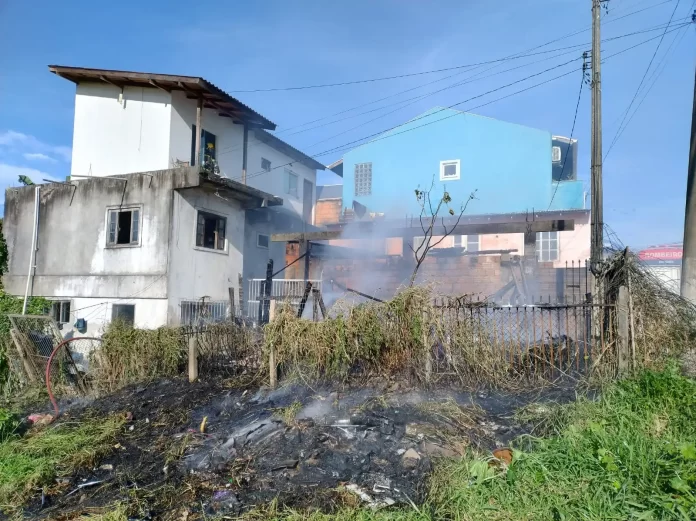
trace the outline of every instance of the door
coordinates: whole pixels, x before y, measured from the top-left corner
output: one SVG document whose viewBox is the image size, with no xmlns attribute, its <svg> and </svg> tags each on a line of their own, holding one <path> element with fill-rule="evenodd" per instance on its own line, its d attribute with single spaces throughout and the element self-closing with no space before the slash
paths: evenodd
<svg viewBox="0 0 696 521">
<path fill-rule="evenodd" d="M 312 212 L 314 199 L 313 194 L 313 190 L 314 186 L 311 182 L 305 179 L 303 183 L 303 219 L 307 224 L 312 224 Z"/>
</svg>

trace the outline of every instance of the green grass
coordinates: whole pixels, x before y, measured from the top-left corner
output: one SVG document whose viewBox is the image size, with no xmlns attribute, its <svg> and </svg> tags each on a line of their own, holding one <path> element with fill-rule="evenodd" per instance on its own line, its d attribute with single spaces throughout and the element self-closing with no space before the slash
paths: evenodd
<svg viewBox="0 0 696 521">
<path fill-rule="evenodd" d="M 524 437 L 516 442 L 515 458 L 509 469 L 493 470 L 485 458 L 473 456 L 459 460 L 445 461 L 437 467 L 430 481 L 427 500 L 423 506 L 375 512 L 363 509 L 345 508 L 331 515 L 276 510 L 274 506 L 249 514 L 251 518 L 322 521 L 332 519 L 376 521 L 457 520 L 467 521 L 484 520 L 686 520 L 696 518 L 696 382 L 679 375 L 675 368 L 659 372 L 644 372 L 635 378 L 617 383 L 606 390 L 599 401 L 581 400 L 570 405 L 554 408 L 551 420 L 547 416 L 546 429 L 551 435 L 545 438 Z"/>
<path fill-rule="evenodd" d="M 114 438 L 123 425 L 123 418 L 82 419 L 80 423 L 67 423 L 50 426 L 21 438 L 12 438 L 0 444 L 0 510 L 10 511 L 23 503 L 33 491 L 40 487 L 52 485 L 55 478 L 64 475 L 69 475 L 78 468 L 94 465 L 100 458 L 113 450 Z"/>
</svg>

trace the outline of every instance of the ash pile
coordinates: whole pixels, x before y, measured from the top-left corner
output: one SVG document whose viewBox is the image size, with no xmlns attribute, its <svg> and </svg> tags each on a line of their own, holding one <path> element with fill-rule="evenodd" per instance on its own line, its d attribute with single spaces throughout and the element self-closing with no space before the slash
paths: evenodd
<svg viewBox="0 0 696 521">
<path fill-rule="evenodd" d="M 436 458 L 461 456 L 470 445 L 486 450 L 501 445 L 509 428 L 486 421 L 483 409 L 470 403 L 462 404 L 452 397 L 426 395 L 422 393 L 386 393 L 373 389 L 341 394 L 327 390 L 315 391 L 299 387 L 289 387 L 270 392 L 259 392 L 252 396 L 229 395 L 211 406 L 195 412 L 193 420 L 205 425 L 205 434 L 196 434 L 179 464 L 182 471 L 194 476 L 210 489 L 211 495 L 205 509 L 212 513 L 238 513 L 275 499 L 282 505 L 296 507 L 318 507 L 328 511 L 351 497 L 375 509 L 397 504 L 420 504 L 424 496 L 424 484 Z"/>
</svg>

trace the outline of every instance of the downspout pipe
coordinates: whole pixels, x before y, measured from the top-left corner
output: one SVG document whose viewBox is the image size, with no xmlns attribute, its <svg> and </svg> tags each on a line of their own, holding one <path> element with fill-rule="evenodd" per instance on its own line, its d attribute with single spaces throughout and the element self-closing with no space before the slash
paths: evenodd
<svg viewBox="0 0 696 521">
<path fill-rule="evenodd" d="M 32 242 L 26 287 L 22 310 L 22 314 L 25 315 L 27 310 L 28 301 L 30 290 L 33 284 L 33 278 L 35 271 L 35 267 L 37 246 L 39 222 L 40 189 L 38 185 L 35 188 L 35 201 L 33 229 L 32 238 Z"/>
</svg>

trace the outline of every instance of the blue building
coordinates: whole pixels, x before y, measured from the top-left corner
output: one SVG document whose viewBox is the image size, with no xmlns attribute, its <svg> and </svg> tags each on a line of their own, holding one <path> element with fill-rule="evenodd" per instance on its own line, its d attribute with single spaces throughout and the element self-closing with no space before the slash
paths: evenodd
<svg viewBox="0 0 696 521">
<path fill-rule="evenodd" d="M 414 193 L 415 188 L 428 189 L 434 181 L 434 195 L 446 188 L 455 208 L 466 201 L 472 192 L 476 190 L 476 199 L 470 202 L 466 213 L 470 215 L 505 214 L 587 209 L 583 183 L 577 180 L 577 141 L 553 136 L 549 132 L 450 109 L 435 108 L 379 137 L 346 153 L 343 159 L 330 167 L 343 177 L 343 206 L 350 209 L 355 201 L 363 205 L 371 212 L 384 213 L 394 218 L 420 214 L 420 209 Z"/>
</svg>

